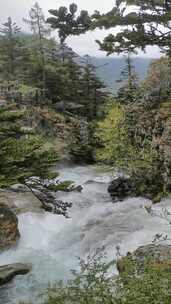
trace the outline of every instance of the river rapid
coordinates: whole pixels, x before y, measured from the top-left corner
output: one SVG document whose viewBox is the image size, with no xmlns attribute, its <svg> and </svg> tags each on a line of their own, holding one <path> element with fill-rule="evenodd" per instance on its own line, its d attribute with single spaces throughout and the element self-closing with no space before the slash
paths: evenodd
<svg viewBox="0 0 171 304">
<path fill-rule="evenodd" d="M 31 272 L 27 275 L 23 276 L 18 276 L 8 284 L 0 287 L 0 304 L 16 304 L 23 300 L 37 304 L 42 302 L 40 294 L 45 291 L 49 284 L 53 284 L 57 281 L 62 280 L 66 280 L 71 277 L 70 270 L 78 268 L 78 257 L 84 257 L 97 248 L 105 247 L 108 259 L 114 259 L 116 255 L 116 246 L 120 246 L 121 254 L 125 255 L 128 251 L 132 251 L 141 245 L 145 245 L 151 242 L 156 234 L 161 232 L 166 234 L 171 235 L 171 226 L 167 220 L 159 215 L 163 214 L 162 208 L 166 208 L 171 212 L 171 201 L 167 200 L 153 207 L 154 211 L 153 217 L 147 213 L 144 207 L 149 206 L 151 202 L 142 198 L 130 198 L 122 202 L 113 203 L 110 196 L 107 191 L 108 186 L 113 177 L 111 172 L 94 166 L 69 166 L 59 168 L 60 176 L 60 180 L 70 180 L 74 181 L 76 185 L 82 185 L 84 190 L 80 193 L 76 192 L 65 193 L 61 192 L 57 194 L 58 198 L 73 203 L 73 207 L 69 211 L 69 219 L 56 215 L 36 210 L 28 211 L 19 215 L 19 226 L 21 237 L 17 247 L 4 252 L 0 254 L 0 265 L 18 262 L 23 263 L 31 263 L 33 267 Z"/>
</svg>

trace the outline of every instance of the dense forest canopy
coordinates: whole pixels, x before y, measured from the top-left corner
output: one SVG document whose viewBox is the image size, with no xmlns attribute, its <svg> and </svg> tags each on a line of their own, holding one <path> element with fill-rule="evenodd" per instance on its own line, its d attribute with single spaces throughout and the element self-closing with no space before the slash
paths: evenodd
<svg viewBox="0 0 171 304">
<path fill-rule="evenodd" d="M 146 175 L 151 182 L 159 175 L 160 185 L 154 194 L 169 192 L 170 187 L 169 176 L 170 172 L 167 168 L 167 178 L 164 173 L 167 166 L 168 158 L 163 151 L 163 146 L 155 138 L 156 120 L 160 120 L 160 111 L 170 103 L 170 16 L 171 6 L 170 1 L 116 1 L 114 8 L 106 14 L 101 14 L 97 11 L 91 16 L 87 11 L 79 10 L 76 4 L 70 4 L 68 8 L 49 9 L 50 16 L 47 20 L 40 6 L 37 2 L 31 7 L 28 18 L 23 17 L 23 22 L 30 26 L 31 35 L 23 35 L 22 31 L 11 17 L 1 26 L 0 47 L 0 82 L 1 95 L 7 102 L 2 105 L 1 110 L 5 118 L 2 123 L 6 125 L 11 119 L 13 123 L 8 125 L 9 133 L 2 130 L 3 144 L 7 146 L 2 150 L 1 179 L 5 180 L 9 171 L 16 178 L 17 165 L 23 171 L 23 165 L 18 158 L 14 162 L 4 161 L 10 151 L 10 147 L 18 145 L 17 155 L 28 160 L 27 152 L 29 151 L 30 162 L 34 158 L 32 154 L 39 153 L 40 148 L 38 136 L 46 142 L 45 134 L 49 132 L 54 135 L 52 124 L 56 123 L 54 117 L 58 116 L 64 125 L 62 129 L 71 130 L 71 134 L 67 131 L 69 152 L 75 160 L 92 162 L 98 160 L 123 167 L 137 176 L 138 184 L 141 172 L 147 170 Z M 119 86 L 118 92 L 114 95 L 108 92 L 101 80 L 96 75 L 98 67 L 93 65 L 88 55 L 82 59 L 66 45 L 67 38 L 72 35 L 79 35 L 98 28 L 114 29 L 120 25 L 120 31 L 106 37 L 103 42 L 99 42 L 100 48 L 109 54 L 116 53 L 126 53 L 125 66 L 117 82 Z M 132 54 L 139 48 L 145 51 L 148 45 L 157 45 L 165 53 L 164 57 L 151 63 L 147 76 L 144 81 L 140 80 L 135 70 Z M 33 112 L 39 117 L 42 129 L 52 128 L 44 133 L 40 129 L 40 125 L 35 128 L 35 120 L 31 117 Z M 59 42 L 51 38 L 51 33 L 55 29 Z M 48 108 L 51 123 L 44 116 Z M 16 141 L 10 139 L 11 129 Z M 21 131 L 23 123 L 25 128 L 25 134 Z M 36 143 L 36 149 L 29 141 Z M 25 148 L 23 149 L 23 139 Z M 32 152 L 29 148 L 33 148 Z"/>
<path fill-rule="evenodd" d="M 11 143 L 10 132 L 2 132 L 3 142 L 6 146 L 2 151 L 1 177 L 3 182 L 9 172 L 16 177 L 17 166 L 23 171 L 22 164 L 19 159 L 14 159 L 15 167 L 11 165 L 13 161 L 2 161 L 10 152 L 10 145 L 18 145 L 19 154 L 24 159 L 28 159 L 27 148 L 32 147 L 34 151 L 29 151 L 30 162 L 33 158 L 32 152 L 39 154 L 39 137 L 46 142 L 45 134 L 41 132 L 39 127 L 35 128 L 34 120 L 31 116 L 34 111 L 40 120 L 42 128 L 49 125 L 47 117 L 41 117 L 48 109 L 53 117 L 59 113 L 63 115 L 59 119 L 66 123 L 63 128 L 67 128 L 67 123 L 72 124 L 71 132 L 68 143 L 71 154 L 75 160 L 92 162 L 98 160 L 123 166 L 132 170 L 138 181 L 142 171 L 147 169 L 148 180 L 153 180 L 158 173 L 161 182 L 157 192 L 165 193 L 169 190 L 169 177 L 164 175 L 167 157 L 161 151 L 161 145 L 154 142 L 154 130 L 159 109 L 170 102 L 170 14 L 171 6 L 169 1 L 125 1 L 116 1 L 114 8 L 106 14 L 100 14 L 97 10 L 91 17 L 87 11 L 79 10 L 76 4 L 70 4 L 69 8 L 61 7 L 55 10 L 49 9 L 50 17 L 46 20 L 44 13 L 37 2 L 31 7 L 28 18 L 23 17 L 23 22 L 30 26 L 31 35 L 23 35 L 22 31 L 11 17 L 1 26 L 0 47 L 0 82 L 1 94 L 8 102 L 1 107 L 2 116 L 6 113 L 3 123 L 5 126 L 11 119 L 13 123 L 7 126 L 9 130 L 14 130 L 15 143 Z M 120 88 L 115 96 L 108 92 L 101 80 L 96 75 L 98 67 L 93 65 L 88 55 L 82 59 L 66 45 L 67 38 L 72 35 L 79 35 L 98 28 L 114 29 L 119 25 L 120 31 L 106 37 L 103 42 L 99 42 L 100 48 L 108 53 L 126 53 L 125 66 L 117 82 Z M 132 54 L 139 48 L 145 50 L 148 45 L 157 45 L 167 55 L 151 63 L 146 80 L 141 81 L 135 70 Z M 55 29 L 59 42 L 51 38 L 51 33 Z M 23 123 L 25 127 L 25 135 L 21 130 Z M 34 142 L 36 146 L 30 144 L 30 140 Z M 11 105 L 15 110 L 10 110 Z M 8 164 L 8 170 L 4 164 Z M 23 139 L 24 145 L 26 150 L 23 149 Z"/>
<path fill-rule="evenodd" d="M 51 112 L 60 112 L 71 118 L 73 114 L 78 120 L 82 118 L 89 121 L 95 120 L 100 113 L 100 108 L 104 104 L 107 95 L 103 84 L 96 76 L 94 68 L 88 60 L 84 60 L 84 64 L 78 64 L 76 60 L 77 55 L 64 43 L 68 35 L 81 33 L 83 25 L 87 25 L 91 19 L 85 11 L 81 11 L 80 15 L 76 17 L 77 8 L 74 4 L 70 6 L 69 10 L 60 7 L 59 12 L 50 10 L 51 14 L 60 19 L 50 18 L 46 21 L 43 11 L 37 1 L 29 11 L 29 18 L 23 18 L 23 22 L 27 23 L 31 31 L 30 35 L 23 35 L 21 30 L 10 16 L 5 23 L 1 25 L 0 48 L 0 88 L 2 97 L 8 102 L 1 105 L 1 117 L 7 117 L 2 121 L 5 126 L 11 119 L 11 124 L 8 125 L 8 129 L 14 131 L 4 132 L 2 134 L 3 140 L 1 144 L 4 148 L 1 152 L 1 171 L 2 185 L 6 184 L 5 180 L 10 172 L 17 182 L 16 169 L 23 172 L 18 175 L 21 182 L 20 174 L 24 176 L 24 171 L 28 169 L 25 176 L 34 175 L 28 163 L 30 158 L 33 162 L 33 167 L 35 166 L 33 153 L 37 153 L 37 157 L 41 158 L 39 151 L 41 142 L 32 135 L 42 136 L 38 130 L 28 130 L 31 134 L 27 135 L 27 130 L 24 135 L 19 129 L 25 124 L 25 129 L 30 128 L 31 116 L 34 110 L 40 115 L 40 108 L 48 106 Z M 51 28 L 57 28 L 60 42 L 59 45 L 55 40 L 50 37 Z M 7 154 L 11 154 L 12 144 L 14 151 L 17 146 L 16 157 L 17 159 L 11 159 L 11 162 L 7 161 Z M 45 160 L 43 156 L 40 166 L 45 166 Z M 23 166 L 25 157 L 27 164 L 24 170 Z M 10 137 L 10 132 L 12 133 L 12 140 Z M 35 124 L 32 120 L 31 125 Z M 13 182 L 12 176 L 10 181 Z M 20 158 L 17 157 L 19 153 Z"/>
</svg>

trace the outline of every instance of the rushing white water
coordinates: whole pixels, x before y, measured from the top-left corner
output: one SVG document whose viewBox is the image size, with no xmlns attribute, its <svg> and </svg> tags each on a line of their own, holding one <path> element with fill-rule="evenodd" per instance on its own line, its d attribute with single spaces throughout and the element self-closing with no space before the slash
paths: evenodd
<svg viewBox="0 0 171 304">
<path fill-rule="evenodd" d="M 0 256 L 0 265 L 17 262 L 28 263 L 32 263 L 33 267 L 32 271 L 28 275 L 22 276 L 18 276 L 10 283 L 0 288 L 0 304 L 5 304 L 18 303 L 22 300 L 26 300 L 35 303 L 41 302 L 41 298 L 36 297 L 45 290 L 49 283 L 53 283 L 62 279 L 66 280 L 69 276 L 69 270 L 74 269 L 78 267 L 78 256 L 84 257 L 90 252 L 100 247 L 105 246 L 108 257 L 112 260 L 115 256 L 115 246 L 120 245 L 122 255 L 129 251 L 135 250 L 138 246 L 146 244 L 152 241 L 156 233 L 165 233 L 171 236 L 171 226 L 168 221 L 159 217 L 149 215 L 145 210 L 143 206 L 148 206 L 151 202 L 140 198 L 128 199 L 123 202 L 113 204 L 107 190 L 108 184 L 111 179 L 110 173 L 105 173 L 96 168 L 91 166 L 85 167 L 68 167 L 60 169 L 61 177 L 62 180 L 72 180 L 78 185 L 83 185 L 83 189 L 82 193 L 73 192 L 71 193 L 58 193 L 58 197 L 65 201 L 72 202 L 73 206 L 69 212 L 70 219 L 48 213 L 29 212 L 19 215 L 19 227 L 21 234 L 21 238 L 17 247 L 13 249 L 3 252 Z M 162 208 L 165 207 L 169 208 L 170 200 L 158 204 L 154 207 L 156 215 L 160 215 Z"/>
</svg>

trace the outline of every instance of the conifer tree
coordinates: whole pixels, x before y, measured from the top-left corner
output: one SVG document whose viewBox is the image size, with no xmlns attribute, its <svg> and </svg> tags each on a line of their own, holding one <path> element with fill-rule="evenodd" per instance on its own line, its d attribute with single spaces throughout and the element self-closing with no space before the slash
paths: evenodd
<svg viewBox="0 0 171 304">
<path fill-rule="evenodd" d="M 90 120 L 96 119 L 98 116 L 98 110 L 99 112 L 101 106 L 105 103 L 106 93 L 105 91 L 105 87 L 101 80 L 96 76 L 95 66 L 91 64 L 91 61 L 89 56 L 85 56 L 86 58 L 86 62 L 83 68 L 82 81 L 82 88 L 83 93 L 82 102 L 84 106 L 84 115 Z"/>
<path fill-rule="evenodd" d="M 38 176 L 44 178 L 48 176 L 48 172 L 52 164 L 57 160 L 57 156 L 55 152 L 51 150 L 43 150 L 43 143 L 42 139 L 32 132 L 30 132 L 24 127 L 22 122 L 26 114 L 24 110 L 19 110 L 16 105 L 11 103 L 0 107 L 0 119 L 1 123 L 0 128 L 0 188 L 6 187 L 19 182 L 21 183 L 25 183 L 25 180 L 33 176 Z"/>
<path fill-rule="evenodd" d="M 70 3 L 69 9 L 66 7 L 59 7 L 59 9 L 55 10 L 50 8 L 49 12 L 52 16 L 47 19 L 47 22 L 51 25 L 52 29 L 57 29 L 60 41 L 60 43 L 62 51 L 63 61 L 65 58 L 65 42 L 67 38 L 71 35 L 78 35 L 86 32 L 90 27 L 91 23 L 91 19 L 89 16 L 87 11 L 84 10 L 83 9 L 77 17 L 78 8 L 76 4 L 72 3 L 71 5 Z"/>
<path fill-rule="evenodd" d="M 105 38 L 103 42 L 98 41 L 99 44 L 102 50 L 105 50 L 108 54 L 132 51 L 136 51 L 137 48 L 142 48 L 140 49 L 145 50 L 146 46 L 159 46 L 163 51 L 167 53 L 171 56 L 171 44 L 170 40 L 171 22 L 171 0 L 148 0 L 143 1 L 131 0 L 117 0 L 114 7 L 111 11 L 106 14 L 100 14 L 97 10 L 93 16 L 94 24 L 94 28 L 98 27 L 108 29 L 112 28 L 121 27 L 120 32 L 116 31 L 116 34 L 110 34 Z"/>
<path fill-rule="evenodd" d="M 147 75 L 145 79 L 142 83 L 143 97 L 144 102 L 149 103 L 149 102 L 157 105 L 157 104 L 170 100 L 171 96 L 171 73 L 170 62 L 169 58 L 165 56 L 158 59 L 152 61 L 149 67 Z"/>
<path fill-rule="evenodd" d="M 135 72 L 135 68 L 133 64 L 133 61 L 129 52 L 125 60 L 126 65 L 124 69 L 122 70 L 121 75 L 121 79 L 120 79 L 116 82 L 121 83 L 121 86 L 117 93 L 117 99 L 118 99 L 120 103 L 127 104 L 137 102 L 137 99 L 140 98 L 140 92 L 138 82 L 138 77 L 136 73 Z"/>
<path fill-rule="evenodd" d="M 37 51 L 38 55 L 41 60 L 41 64 L 42 84 L 42 89 L 43 95 L 45 98 L 46 84 L 46 77 L 45 66 L 46 62 L 45 49 L 45 38 L 49 36 L 50 32 L 50 29 L 46 23 L 45 17 L 41 8 L 38 3 L 39 2 L 35 2 L 35 3 L 31 9 L 30 10 L 29 15 L 30 19 L 27 19 L 23 18 L 23 21 L 28 24 L 29 24 L 30 28 L 38 42 Z"/>
<path fill-rule="evenodd" d="M 3 71 L 3 75 L 7 80 L 15 78 L 14 77 L 15 71 L 21 55 L 20 48 L 20 43 L 18 35 L 20 33 L 20 29 L 16 24 L 16 23 L 12 21 L 11 17 L 9 17 L 7 21 L 2 26 L 0 30 L 1 35 L 0 40 L 0 69 L 2 73 Z"/>
</svg>

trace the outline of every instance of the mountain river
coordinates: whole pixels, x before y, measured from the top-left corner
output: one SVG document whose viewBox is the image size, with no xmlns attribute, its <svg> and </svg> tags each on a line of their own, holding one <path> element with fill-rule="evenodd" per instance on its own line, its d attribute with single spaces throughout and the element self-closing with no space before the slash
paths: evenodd
<svg viewBox="0 0 171 304">
<path fill-rule="evenodd" d="M 67 219 L 62 216 L 54 215 L 50 213 L 42 212 L 36 209 L 19 214 L 19 226 L 21 237 L 17 247 L 4 252 L 0 254 L 0 265 L 18 262 L 32 264 L 32 271 L 28 274 L 24 276 L 18 276 L 9 283 L 0 287 L 0 304 L 16 304 L 24 300 L 28 302 L 37 303 L 41 303 L 41 299 L 40 294 L 45 291 L 48 285 L 60 280 L 65 280 L 71 277 L 70 269 L 77 269 L 78 265 L 78 257 L 84 257 L 97 248 L 104 246 L 108 259 L 114 259 L 116 255 L 116 246 L 120 246 L 122 256 L 129 251 L 134 251 L 138 246 L 149 244 L 157 233 L 171 234 L 171 226 L 168 220 L 162 217 L 164 207 L 171 212 L 171 201 L 166 200 L 158 204 L 153 207 L 154 212 L 153 216 L 146 212 L 145 206 L 149 206 L 151 202 L 142 198 L 130 198 L 122 202 L 113 203 L 110 196 L 107 191 L 108 186 L 113 177 L 111 171 L 106 171 L 100 167 L 90 166 L 66 166 L 59 169 L 61 180 L 70 180 L 74 181 L 76 185 L 83 185 L 83 190 L 81 193 L 77 192 L 66 193 L 62 192 L 57 193 L 58 197 L 64 201 L 72 202 L 73 206 L 69 211 L 70 218 Z"/>
</svg>

